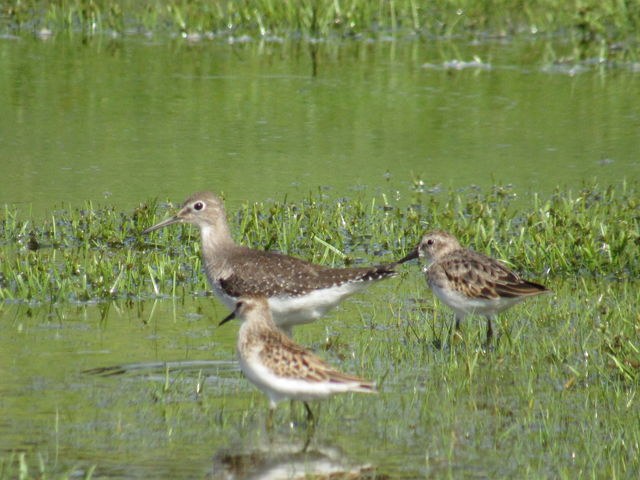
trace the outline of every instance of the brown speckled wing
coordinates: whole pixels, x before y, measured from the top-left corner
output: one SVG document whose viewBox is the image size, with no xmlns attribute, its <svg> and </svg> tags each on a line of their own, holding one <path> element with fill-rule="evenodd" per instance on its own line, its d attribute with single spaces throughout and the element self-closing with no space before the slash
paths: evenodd
<svg viewBox="0 0 640 480">
<path fill-rule="evenodd" d="M 365 282 L 379 280 L 396 274 L 392 265 L 356 268 L 330 268 L 313 264 L 302 259 L 272 252 L 267 252 L 241 247 L 234 251 L 232 259 L 234 270 L 232 274 L 220 280 L 220 286 L 229 295 L 235 297 L 246 295 L 263 294 L 267 296 L 282 295 L 303 295 L 317 289 L 326 288 L 350 282 Z"/>
<path fill-rule="evenodd" d="M 547 291 L 544 286 L 523 280 L 498 261 L 477 252 L 466 250 L 459 250 L 442 259 L 436 264 L 434 274 L 447 279 L 450 287 L 470 298 L 496 299 L 502 297 L 518 297 L 539 294 Z"/>
<path fill-rule="evenodd" d="M 262 363 L 277 375 L 312 382 L 318 382 L 359 383 L 361 387 L 374 389 L 373 383 L 366 380 L 339 372 L 308 350 L 292 341 L 279 331 L 270 330 L 261 332 L 260 337 L 256 342 L 264 346 L 259 354 Z M 269 348 L 269 345 L 274 345 L 278 348 Z"/>
</svg>

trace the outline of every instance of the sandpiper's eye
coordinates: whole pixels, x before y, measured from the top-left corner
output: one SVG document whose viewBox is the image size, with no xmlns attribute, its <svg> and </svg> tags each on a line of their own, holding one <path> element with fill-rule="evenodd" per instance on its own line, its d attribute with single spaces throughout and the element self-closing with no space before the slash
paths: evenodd
<svg viewBox="0 0 640 480">
<path fill-rule="evenodd" d="M 194 210 L 199 211 L 203 210 L 205 206 L 203 202 L 199 201 L 193 205 Z"/>
<path fill-rule="evenodd" d="M 427 245 L 431 245 L 430 246 L 434 244 L 434 240 L 432 239 L 428 239 L 427 241 Z"/>
</svg>

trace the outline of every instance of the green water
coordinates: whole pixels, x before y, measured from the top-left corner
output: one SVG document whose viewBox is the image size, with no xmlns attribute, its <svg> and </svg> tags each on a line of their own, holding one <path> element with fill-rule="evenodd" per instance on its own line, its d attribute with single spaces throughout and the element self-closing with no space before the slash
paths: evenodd
<svg viewBox="0 0 640 480">
<path fill-rule="evenodd" d="M 83 44 L 79 39 L 46 41 L 21 39 L 0 39 L 0 161 L 4 171 L 0 201 L 45 215 L 53 206 L 105 201 L 127 210 L 152 197 L 180 201 L 201 188 L 225 193 L 232 205 L 248 200 L 299 198 L 320 187 L 329 187 L 338 198 L 354 188 L 399 188 L 419 177 L 429 186 L 458 187 L 512 183 L 521 191 L 548 192 L 557 185 L 574 186 L 594 177 L 605 181 L 640 177 L 640 117 L 639 76 L 627 65 L 611 70 L 585 63 L 580 68 L 546 61 L 545 51 L 561 47 L 542 42 L 494 41 L 472 45 L 403 40 L 373 43 L 354 41 L 318 45 L 315 78 L 308 45 L 292 43 L 256 43 L 229 45 L 217 40 L 191 44 L 183 40 L 94 38 Z M 454 60 L 471 61 L 475 54 L 491 68 L 444 69 L 443 62 Z"/>
<path fill-rule="evenodd" d="M 215 298 L 201 296 L 150 301 L 53 305 L 0 304 L 0 453 L 24 452 L 33 475 L 41 458 L 50 476 L 63 473 L 81 477 L 95 464 L 94 478 L 227 478 L 282 469 L 284 479 L 301 463 L 312 473 L 351 472 L 396 477 L 514 478 L 533 471 L 539 477 L 578 476 L 581 472 L 633 478 L 638 456 L 638 422 L 636 385 L 621 382 L 602 342 L 609 334 L 605 326 L 637 323 L 637 284 L 553 278 L 555 296 L 530 302 L 506 315 L 506 337 L 496 353 L 483 354 L 478 347 L 483 325 L 465 328 L 469 343 L 451 351 L 435 349 L 431 342 L 450 320 L 450 312 L 432 300 L 415 264 L 403 276 L 355 297 L 321 321 L 298 330 L 295 338 L 347 372 L 366 372 L 382 385 L 379 397 L 347 395 L 319 405 L 319 424 L 306 455 L 299 454 L 306 439 L 303 409 L 282 404 L 271 439 L 264 429 L 267 400 L 241 376 L 235 358 L 235 326 L 215 327 L 227 312 Z M 604 184 L 640 178 L 640 77 L 627 66 L 610 69 L 587 63 L 580 69 L 545 61 L 548 43 L 488 41 L 480 44 L 443 44 L 412 40 L 371 43 L 360 41 L 317 45 L 316 77 L 308 46 L 293 43 L 241 44 L 141 38 L 42 41 L 4 38 L 0 40 L 0 203 L 39 216 L 68 205 L 79 206 L 86 201 L 107 203 L 128 212 L 152 196 L 180 201 L 192 192 L 204 188 L 225 193 L 230 210 L 243 201 L 304 197 L 321 187 L 336 198 L 364 190 L 364 195 L 410 195 L 407 186 L 420 178 L 428 189 L 511 183 L 519 195 L 550 193 L 557 185 L 571 187 L 594 178 Z M 444 60 L 471 60 L 475 54 L 492 68 L 443 68 Z M 125 365 L 122 375 L 102 376 L 84 370 Z"/>
<path fill-rule="evenodd" d="M 347 395 L 312 404 L 319 421 L 306 453 L 301 453 L 308 436 L 302 408 L 283 403 L 276 411 L 274 432 L 266 433 L 267 399 L 242 377 L 235 359 L 236 324 L 215 327 L 227 312 L 211 297 L 112 304 L 107 311 L 96 306 L 61 306 L 53 309 L 5 305 L 0 309 L 0 412 L 0 452 L 23 452 L 34 473 L 41 458 L 49 473 L 73 473 L 81 478 L 95 464 L 94 478 L 251 478 L 277 471 L 273 478 L 297 478 L 293 471 L 325 476 L 337 472 L 376 473 L 385 478 L 447 477 L 462 478 L 515 478 L 529 472 L 537 478 L 570 477 L 586 470 L 603 479 L 618 471 L 620 478 L 633 478 L 638 469 L 637 384 L 622 382 L 602 345 L 600 328 L 620 328 L 638 302 L 637 285 L 586 281 L 576 293 L 574 281 L 553 280 L 555 295 L 533 300 L 502 315 L 497 325 L 503 336 L 496 351 L 485 353 L 478 349 L 484 334 L 484 321 L 471 321 L 463 326 L 464 341 L 451 350 L 434 348 L 433 343 L 452 320 L 450 311 L 432 300 L 416 267 L 406 273 L 346 302 L 323 320 L 296 330 L 296 339 L 346 371 L 363 372 L 381 384 L 379 396 Z M 105 376 L 84 371 L 106 367 Z M 608 311 L 611 323 L 601 317 Z"/>
<path fill-rule="evenodd" d="M 272 437 L 266 434 L 264 425 L 268 404 L 265 397 L 244 379 L 235 360 L 236 326 L 216 327 L 228 312 L 213 298 L 188 299 L 142 302 L 134 308 L 115 303 L 107 310 L 94 306 L 63 306 L 51 309 L 4 305 L 0 310 L 0 363 L 3 372 L 0 381 L 2 420 L 0 424 L 0 452 L 26 452 L 29 463 L 37 464 L 38 455 L 44 459 L 50 472 L 84 472 L 97 464 L 96 478 L 226 478 L 228 455 L 244 457 L 250 471 L 273 468 L 275 459 L 290 469 L 298 460 L 308 472 L 310 460 L 319 455 L 318 473 L 326 473 L 327 461 L 340 471 L 372 465 L 368 448 L 348 448 L 370 432 L 371 424 L 359 421 L 363 404 L 358 398 L 346 398 L 320 408 L 314 406 L 319 419 L 332 417 L 332 411 L 339 411 L 348 426 L 328 420 L 326 428 L 321 425 L 308 454 L 299 456 L 307 436 L 305 427 L 288 428 L 290 421 L 305 422 L 301 409 L 291 417 L 287 401 L 275 417 L 279 425 Z M 300 341 L 321 350 L 325 338 L 340 338 L 359 326 L 346 324 L 345 318 L 357 319 L 359 309 L 356 302 L 334 325 L 317 323 L 299 334 Z M 102 376 L 85 370 L 123 366 L 128 373 Z M 356 361 L 342 361 L 346 368 L 356 369 Z M 391 293 L 387 287 L 377 291 L 385 299 Z M 261 466 L 260 453 L 267 455 L 266 464 Z"/>
</svg>

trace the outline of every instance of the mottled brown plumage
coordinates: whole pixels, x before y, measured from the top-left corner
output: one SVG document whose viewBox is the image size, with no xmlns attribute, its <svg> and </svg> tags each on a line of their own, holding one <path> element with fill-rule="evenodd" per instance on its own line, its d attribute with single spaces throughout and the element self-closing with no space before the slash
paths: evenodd
<svg viewBox="0 0 640 480">
<path fill-rule="evenodd" d="M 178 222 L 186 222 L 199 226 L 201 233 L 203 266 L 214 292 L 229 309 L 233 311 L 239 296 L 267 295 L 274 320 L 278 326 L 289 333 L 292 326 L 311 322 L 319 318 L 347 297 L 378 281 L 396 275 L 394 268 L 397 263 L 369 267 L 351 268 L 331 268 L 313 264 L 305 260 L 278 253 L 258 250 L 235 244 L 230 233 L 223 202 L 211 192 L 201 192 L 193 195 L 185 201 L 182 208 L 175 216 L 146 229 L 144 234 Z"/>
<path fill-rule="evenodd" d="M 491 323 L 491 318 L 528 297 L 550 292 L 545 286 L 521 278 L 497 260 L 480 253 L 463 248 L 454 236 L 444 231 L 436 231 L 425 234 L 416 249 L 400 262 L 419 257 L 427 262 L 424 270 L 427 283 L 437 297 L 454 310 L 457 329 L 466 315 L 475 313 L 487 317 L 487 342 L 490 342 L 493 333 Z"/>
<path fill-rule="evenodd" d="M 307 349 L 299 345 L 277 329 L 272 317 L 266 297 L 241 297 L 234 312 L 222 321 L 221 325 L 232 318 L 240 318 L 243 322 L 238 335 L 237 349 L 241 368 L 249 380 L 269 396 L 272 410 L 280 400 L 287 398 L 300 400 L 304 402 L 328 397 L 337 393 L 352 392 L 376 393 L 375 383 L 354 376 L 345 374 L 335 369 Z"/>
<path fill-rule="evenodd" d="M 219 280 L 220 286 L 227 295 L 236 298 L 244 295 L 287 296 L 302 296 L 319 289 L 330 288 L 342 285 L 346 283 L 369 282 L 375 281 L 396 275 L 392 265 L 384 265 L 371 267 L 349 268 L 332 268 L 314 264 L 302 259 L 274 252 L 261 251 L 237 245 L 233 250 L 233 273 Z"/>
<path fill-rule="evenodd" d="M 264 366 L 280 376 L 288 378 L 295 378 L 310 382 L 328 382 L 341 383 L 348 382 L 359 383 L 362 388 L 373 389 L 373 383 L 353 376 L 342 373 L 336 370 L 313 353 L 307 349 L 294 342 L 280 331 L 275 328 L 275 323 L 272 328 L 258 330 L 252 338 L 246 342 L 243 348 L 250 349 L 254 348 L 260 350 L 259 357 Z M 276 345 L 278 348 L 269 348 Z"/>
<path fill-rule="evenodd" d="M 510 298 L 539 294 L 547 291 L 544 286 L 522 279 L 516 274 L 508 269 L 500 262 L 492 258 L 477 252 L 460 248 L 441 257 L 431 256 L 434 260 L 426 271 L 428 282 L 442 288 L 452 288 L 469 298 L 483 298 L 489 300 L 503 297 Z"/>
</svg>

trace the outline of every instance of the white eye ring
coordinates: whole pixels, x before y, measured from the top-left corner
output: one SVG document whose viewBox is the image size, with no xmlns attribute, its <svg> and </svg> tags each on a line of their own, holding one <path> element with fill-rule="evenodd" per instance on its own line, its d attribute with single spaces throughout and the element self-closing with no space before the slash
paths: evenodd
<svg viewBox="0 0 640 480">
<path fill-rule="evenodd" d="M 204 202 L 200 201 L 198 201 L 193 204 L 193 209 L 196 211 L 202 211 L 205 207 L 205 206 Z"/>
</svg>

